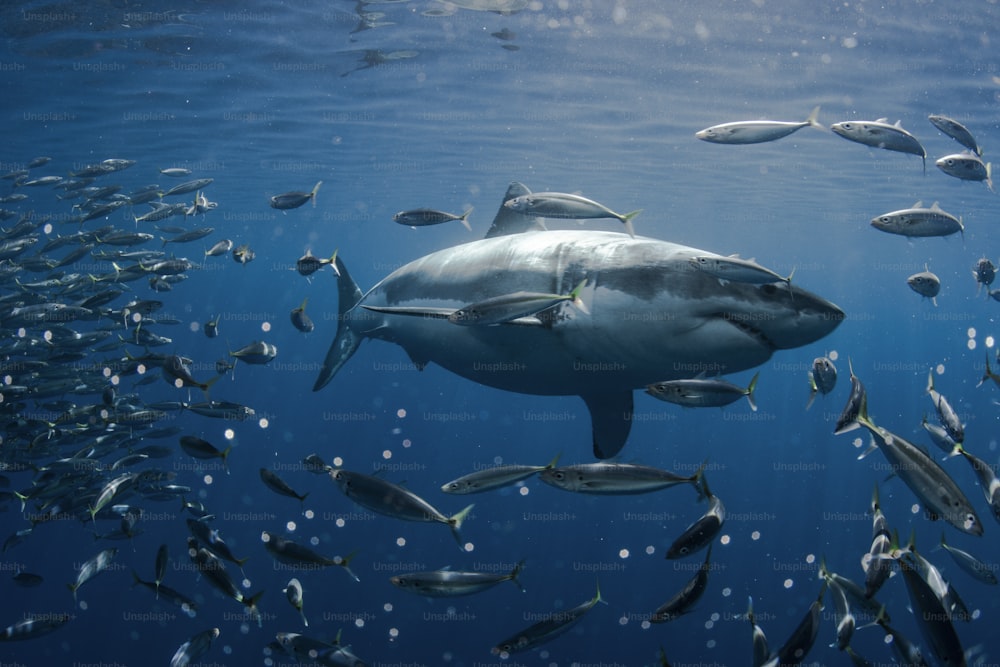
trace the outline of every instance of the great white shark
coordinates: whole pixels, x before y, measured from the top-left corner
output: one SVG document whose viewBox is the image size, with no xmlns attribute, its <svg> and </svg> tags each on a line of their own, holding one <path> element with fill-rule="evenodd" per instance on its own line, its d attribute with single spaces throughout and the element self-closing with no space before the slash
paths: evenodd
<svg viewBox="0 0 1000 667">
<path fill-rule="evenodd" d="M 678 244 L 609 231 L 546 231 L 538 220 L 514 213 L 502 205 L 486 238 L 432 253 L 400 267 L 363 294 L 338 255 L 338 330 L 312 390 L 324 388 L 367 337 L 399 344 L 419 369 L 431 362 L 483 385 L 525 394 L 581 396 L 591 413 L 594 455 L 601 459 L 615 456 L 623 446 L 631 429 L 633 392 L 655 382 L 742 371 L 764 363 L 777 351 L 811 344 L 833 331 L 845 317 L 843 311 L 828 301 L 792 284 L 724 282 L 692 265 L 690 257 L 719 255 Z M 541 314 L 491 326 L 460 326 L 447 320 L 449 313 L 482 300 L 519 291 L 566 295 L 583 281 L 585 311 L 563 303 Z M 530 192 L 523 184 L 512 183 L 503 201 Z"/>
</svg>

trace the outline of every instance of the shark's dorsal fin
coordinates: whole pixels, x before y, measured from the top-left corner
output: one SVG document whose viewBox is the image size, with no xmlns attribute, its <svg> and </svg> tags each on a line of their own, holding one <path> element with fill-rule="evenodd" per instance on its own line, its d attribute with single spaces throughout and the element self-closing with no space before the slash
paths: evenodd
<svg viewBox="0 0 1000 667">
<path fill-rule="evenodd" d="M 515 181 L 510 184 L 492 224 L 485 237 L 489 238 L 522 233 L 528 231 L 544 231 L 545 227 L 541 220 L 534 216 L 529 216 L 518 213 L 506 207 L 504 203 L 516 197 L 532 193 L 524 184 Z"/>
<path fill-rule="evenodd" d="M 594 455 L 601 460 L 616 456 L 624 445 L 630 432 L 633 410 L 633 395 L 631 391 L 617 393 L 605 393 L 586 395 L 581 395 L 591 413 Z"/>
</svg>

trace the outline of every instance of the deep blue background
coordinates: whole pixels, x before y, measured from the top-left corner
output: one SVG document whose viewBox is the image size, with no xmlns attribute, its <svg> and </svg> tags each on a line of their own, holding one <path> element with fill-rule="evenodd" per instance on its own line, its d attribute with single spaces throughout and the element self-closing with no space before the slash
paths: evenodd
<svg viewBox="0 0 1000 667">
<path fill-rule="evenodd" d="M 169 422 L 221 445 L 226 427 L 236 431 L 229 475 L 182 455 L 154 462 L 196 489 L 238 555 L 248 555 L 249 591 L 265 589 L 263 630 L 192 572 L 183 548 L 187 530 L 176 503 L 143 503 L 150 515 L 132 543 L 95 542 L 90 527 L 71 520 L 47 524 L 1 557 L 2 627 L 28 615 L 74 610 L 66 587 L 83 561 L 108 545 L 120 548 L 112 569 L 81 587 L 74 622 L 41 640 L 0 646 L 5 665 L 164 665 L 183 640 L 210 626 L 222 630 L 204 664 L 269 664 L 263 650 L 277 631 L 302 631 L 301 622 L 280 591 L 292 573 L 275 564 L 260 544 L 260 532 L 295 524 L 295 537 L 330 555 L 356 551 L 357 584 L 338 570 L 301 573 L 311 636 L 341 639 L 371 665 L 483 665 L 496 663 L 488 648 L 543 614 L 590 599 L 598 578 L 605 600 L 570 634 L 509 665 L 651 665 L 661 644 L 674 667 L 747 664 L 751 632 L 743 615 L 749 594 L 774 648 L 781 644 L 818 592 L 817 560 L 856 580 L 870 540 L 869 497 L 877 481 L 890 523 L 940 566 L 978 618 L 957 628 L 966 647 L 982 645 L 989 665 L 998 656 L 996 591 L 971 579 L 933 547 L 941 537 L 996 564 L 1000 534 L 967 463 L 953 459 L 944 464 L 972 499 L 987 529 L 978 540 L 926 519 L 878 453 L 856 462 L 855 433 L 834 438 L 831 430 L 848 394 L 847 357 L 868 388 L 872 413 L 881 425 L 923 444 L 920 417 L 934 410 L 924 391 L 928 368 L 943 365 L 937 384 L 966 421 L 968 450 L 997 465 L 997 387 L 976 387 L 1000 305 L 978 293 L 970 271 L 979 256 L 1000 256 L 995 230 L 998 199 L 983 184 L 957 181 L 934 168 L 933 159 L 962 148 L 925 121 L 930 112 L 953 116 L 973 131 L 989 158 L 999 139 L 996 5 L 897 4 L 537 2 L 509 15 L 432 2 L 226 3 L 10 3 L 0 10 L 3 138 L 0 173 L 16 169 L 40 154 L 54 159 L 32 175 L 64 174 L 109 157 L 135 159 L 136 166 L 103 179 L 125 187 L 177 184 L 157 170 L 178 165 L 215 180 L 205 193 L 220 206 L 203 219 L 217 230 L 206 242 L 168 248 L 196 260 L 217 237 L 251 244 L 258 258 L 247 266 L 212 257 L 172 292 L 156 297 L 141 281 L 130 285 L 184 324 L 158 329 L 174 341 L 162 350 L 195 358 L 195 376 L 206 378 L 228 350 L 262 337 L 280 349 L 270 366 L 240 366 L 212 389 L 212 396 L 251 405 L 268 423 L 229 424 L 184 413 Z M 706 458 L 711 489 L 727 504 L 726 544 L 716 544 L 709 589 L 693 614 L 667 625 L 643 628 L 641 620 L 685 583 L 698 565 L 663 561 L 665 547 L 705 508 L 684 488 L 632 498 L 570 495 L 537 482 L 478 497 L 463 534 L 474 550 L 463 555 L 443 526 L 408 524 L 363 512 L 325 479 L 296 467 L 308 452 L 405 484 L 450 514 L 467 502 L 438 492 L 441 483 L 493 462 L 544 463 L 561 451 L 563 463 L 591 461 L 589 420 L 579 399 L 509 394 L 475 385 L 433 366 L 417 373 L 397 346 L 367 342 L 325 391 L 309 391 L 336 327 L 336 290 L 329 269 L 306 280 L 292 270 L 299 255 L 340 253 L 363 289 L 412 258 L 483 236 L 512 179 L 538 190 L 580 192 L 619 210 L 645 209 L 635 222 L 637 233 L 756 260 L 840 305 L 849 316 L 833 335 L 807 348 L 777 353 L 761 370 L 755 414 L 742 401 L 723 410 L 682 410 L 637 393 L 635 426 L 622 459 L 691 472 Z M 721 146 L 695 141 L 693 132 L 715 123 L 763 118 L 800 121 L 818 104 L 822 121 L 898 119 L 925 144 L 931 164 L 924 175 L 918 157 L 870 149 L 809 128 L 771 145 Z M 398 591 L 387 579 L 398 572 L 443 567 L 507 570 L 522 558 L 525 595 L 507 584 L 475 597 L 429 601 Z M 876 232 L 867 221 L 918 201 L 938 201 L 967 224 L 963 237 L 906 240 Z M 159 544 L 168 543 L 173 561 L 165 583 L 199 599 L 203 607 L 193 620 L 131 585 L 130 568 L 149 580 Z M 457 224 L 411 230 L 390 221 L 395 211 L 424 206 L 459 212 L 473 205 L 473 235 Z M 835 391 L 806 411 L 808 364 L 823 353 L 837 353 L 841 378 Z M 49 189 L 24 189 L 31 199 L 6 208 L 68 218 L 70 205 Z M 898 576 L 880 593 L 900 630 L 919 640 Z M 323 179 L 316 205 L 282 213 L 267 206 L 270 195 L 309 188 Z M 944 282 L 937 308 L 908 289 L 904 279 L 928 265 Z M 810 662 L 840 665 L 830 604 Z M 308 498 L 304 504 L 272 494 L 257 478 L 261 466 L 271 466 Z M 892 660 L 879 629 L 859 631 L 854 648 L 877 666 Z M 316 331 L 305 336 L 291 327 L 287 313 L 306 297 Z M 187 394 L 159 381 L 137 389 L 145 400 L 187 400 Z M 45 576 L 42 587 L 23 590 L 4 580 L 20 567 Z M 0 516 L 3 537 L 28 525 L 11 503 Z M 209 341 L 197 327 L 217 314 L 221 336 Z M 13 489 L 31 483 L 24 473 L 8 475 Z M 124 208 L 111 222 L 135 228 Z M 81 261 L 80 272 L 108 269 Z"/>
</svg>

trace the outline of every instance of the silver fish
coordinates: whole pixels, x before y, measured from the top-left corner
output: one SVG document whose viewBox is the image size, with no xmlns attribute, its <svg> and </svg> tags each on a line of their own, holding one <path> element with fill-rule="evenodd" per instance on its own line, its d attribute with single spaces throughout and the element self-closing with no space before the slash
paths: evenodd
<svg viewBox="0 0 1000 667">
<path fill-rule="evenodd" d="M 258 365 L 266 364 L 273 360 L 277 354 L 277 349 L 275 345 L 262 341 L 255 341 L 233 352 L 230 352 L 229 355 L 247 364 Z"/>
<path fill-rule="evenodd" d="M 353 552 L 346 557 L 336 556 L 331 558 L 324 556 L 309 548 L 296 542 L 269 531 L 263 531 L 261 538 L 265 548 L 275 560 L 287 565 L 304 569 L 316 569 L 324 567 L 337 566 L 343 568 L 346 573 L 357 582 L 361 581 L 348 565 L 357 553 Z"/>
<path fill-rule="evenodd" d="M 202 178 L 182 183 L 167 190 L 162 196 L 165 197 L 180 194 L 186 194 L 191 192 L 195 192 L 202 189 L 215 181 L 213 178 Z"/>
<path fill-rule="evenodd" d="M 823 357 L 818 357 L 813 360 L 812 367 L 808 374 L 808 378 L 810 389 L 810 397 L 806 407 L 807 410 L 811 407 L 818 392 L 825 395 L 831 392 L 836 385 L 837 377 L 837 370 L 832 360 L 825 356 Z"/>
<path fill-rule="evenodd" d="M 998 585 L 998 580 L 993 571 L 996 567 L 988 565 L 965 551 L 951 546 L 946 543 L 944 534 L 942 532 L 940 547 L 944 549 L 948 552 L 959 567 L 971 576 L 982 582 L 992 585 Z"/>
<path fill-rule="evenodd" d="M 943 133 L 954 139 L 959 143 L 967 148 L 978 156 L 982 156 L 982 150 L 969 130 L 963 125 L 955 120 L 945 116 L 932 114 L 928 116 L 928 120 Z"/>
<path fill-rule="evenodd" d="M 930 208 L 923 207 L 923 203 L 918 201 L 913 207 L 885 213 L 871 220 L 871 225 L 878 230 L 888 233 L 910 237 L 920 237 L 947 236 L 957 232 L 964 232 L 964 226 L 961 219 L 950 214 L 941 209 L 938 202 L 934 202 Z"/>
<path fill-rule="evenodd" d="M 686 483 L 698 486 L 703 473 L 704 465 L 693 476 L 681 476 L 666 470 L 638 464 L 607 462 L 596 462 L 542 470 L 540 477 L 542 481 L 557 488 L 578 493 L 609 495 L 620 495 L 646 493 Z"/>
<path fill-rule="evenodd" d="M 488 589 L 504 581 L 512 581 L 523 593 L 524 589 L 518 578 L 525 563 L 521 560 L 509 573 L 501 574 L 473 571 L 455 571 L 448 569 L 434 571 L 407 573 L 390 577 L 391 583 L 401 589 L 427 597 L 454 597 L 474 594 Z"/>
<path fill-rule="evenodd" d="M 305 309 L 308 299 L 306 296 L 301 304 L 290 312 L 290 318 L 293 325 L 297 330 L 306 333 L 312 332 L 315 326 L 310 317 L 306 314 Z"/>
<path fill-rule="evenodd" d="M 881 451 L 897 475 L 915 494 L 932 518 L 941 517 L 961 531 L 974 535 L 983 535 L 983 526 L 971 503 L 947 472 L 920 448 L 881 427 L 874 424 L 867 414 L 867 397 L 862 393 L 859 409 L 854 421 L 868 429 L 871 434 L 873 445 Z"/>
<path fill-rule="evenodd" d="M 825 583 L 817 599 L 813 601 L 803 618 L 787 640 L 775 653 L 772 658 L 765 663 L 766 667 L 792 667 L 801 663 L 808 654 L 812 647 L 818 634 L 823 606 L 821 602 L 827 587 Z"/>
<path fill-rule="evenodd" d="M 760 265 L 753 259 L 745 260 L 736 255 L 725 257 L 718 255 L 698 255 L 692 257 L 688 260 L 694 267 L 718 278 L 724 280 L 757 284 L 765 284 L 775 282 L 784 282 L 790 286 L 794 270 L 785 278 L 775 272 Z"/>
<path fill-rule="evenodd" d="M 891 561 L 883 557 L 891 550 L 891 536 L 888 529 L 888 523 L 881 509 L 877 483 L 874 489 L 871 504 L 871 511 L 873 516 L 872 543 L 868 552 L 862 560 L 862 565 L 865 572 L 865 597 L 870 599 L 875 595 L 892 573 Z"/>
<path fill-rule="evenodd" d="M 703 474 L 700 479 L 703 495 L 709 499 L 709 507 L 703 515 L 684 530 L 682 534 L 672 542 L 666 553 L 666 559 L 675 559 L 688 556 L 710 545 L 721 530 L 725 520 L 725 508 L 721 500 L 710 492 L 705 476 Z"/>
<path fill-rule="evenodd" d="M 578 195 L 554 192 L 542 192 L 517 196 L 504 202 L 503 206 L 522 215 L 564 219 L 589 219 L 612 218 L 617 219 L 623 223 L 628 234 L 633 238 L 635 237 L 632 219 L 641 213 L 641 208 L 625 214 L 617 213 L 597 202 Z"/>
<path fill-rule="evenodd" d="M 918 140 L 911 134 L 903 129 L 899 120 L 896 124 L 889 124 L 887 118 L 881 118 L 875 121 L 849 121 L 837 123 L 831 126 L 831 130 L 843 138 L 866 145 L 883 149 L 917 155 L 921 157 L 926 171 L 926 152 Z"/>
<path fill-rule="evenodd" d="M 936 160 L 935 165 L 944 173 L 962 180 L 975 181 L 984 181 L 992 192 L 993 186 L 991 178 L 991 163 L 986 163 L 975 153 L 966 151 L 961 153 L 947 155 Z"/>
<path fill-rule="evenodd" d="M 421 208 L 412 210 L 400 211 L 393 216 L 393 220 L 400 224 L 410 226 L 424 226 L 440 224 L 445 222 L 454 221 L 459 221 L 468 231 L 472 231 L 468 218 L 473 209 L 469 208 L 466 212 L 459 216 L 447 212 Z"/>
<path fill-rule="evenodd" d="M 690 611 L 707 589 L 710 566 L 711 548 L 710 544 L 707 551 L 705 560 L 699 570 L 687 583 L 684 587 L 669 600 L 655 610 L 649 619 L 650 623 L 665 623 L 676 619 Z"/>
<path fill-rule="evenodd" d="M 826 127 L 818 122 L 819 105 L 810 112 L 806 120 L 801 122 L 788 122 L 764 120 L 731 122 L 717 125 L 696 132 L 695 137 L 704 141 L 721 144 L 751 144 L 772 141 L 785 137 L 804 127 L 811 126 L 825 131 Z"/>
<path fill-rule="evenodd" d="M 303 604 L 303 590 L 301 584 L 297 578 L 291 578 L 283 590 L 289 602 L 295 609 L 299 611 L 305 627 L 308 627 L 309 623 L 304 613 Z"/>
<path fill-rule="evenodd" d="M 687 407 L 721 407 L 732 403 L 745 396 L 752 410 L 757 410 L 754 394 L 759 372 L 753 376 L 746 389 L 722 380 L 692 378 L 655 383 L 647 386 L 646 393 L 661 400 Z"/>
<path fill-rule="evenodd" d="M 537 473 L 554 468 L 560 456 L 557 454 L 548 464 L 540 466 L 526 465 L 500 465 L 487 468 L 465 475 L 442 485 L 441 490 L 446 493 L 463 495 L 488 491 L 510 485 L 527 478 Z"/>
<path fill-rule="evenodd" d="M 266 486 L 277 494 L 297 499 L 303 502 L 309 494 L 308 492 L 304 494 L 300 494 L 293 489 L 273 471 L 262 467 L 259 471 L 260 478 Z"/>
<path fill-rule="evenodd" d="M 964 440 L 964 427 L 960 419 L 954 409 L 945 397 L 935 390 L 933 379 L 933 369 L 929 371 L 927 388 L 926 390 L 932 401 L 935 407 L 942 425 L 948 434 L 956 443 L 961 444 Z"/>
<path fill-rule="evenodd" d="M 568 610 L 556 612 L 546 615 L 543 619 L 506 639 L 500 642 L 490 650 L 493 654 L 504 658 L 513 653 L 527 650 L 547 642 L 566 632 L 599 602 L 603 602 L 598 585 L 596 595 L 590 600 L 580 604 Z"/>
<path fill-rule="evenodd" d="M 535 315 L 566 302 L 571 303 L 583 312 L 589 314 L 588 310 L 579 296 L 580 292 L 586 284 L 585 278 L 567 295 L 541 293 L 521 291 L 490 298 L 465 306 L 449 314 L 447 318 L 451 323 L 466 326 L 489 326 L 512 322 L 521 318 Z"/>
<path fill-rule="evenodd" d="M 72 591 L 75 601 L 78 589 L 85 583 L 105 569 L 107 569 L 117 552 L 117 548 L 111 548 L 101 551 L 89 559 L 81 565 L 76 581 L 72 584 L 68 584 L 68 588 Z"/>
<path fill-rule="evenodd" d="M 747 618 L 752 628 L 752 645 L 753 649 L 752 658 L 752 667 L 762 667 L 771 658 L 771 654 L 766 637 L 762 629 L 757 625 L 753 610 L 753 604 L 752 595 L 748 599 L 748 605 Z"/>
<path fill-rule="evenodd" d="M 375 512 L 398 519 L 410 521 L 443 523 L 449 527 L 460 547 L 462 543 L 459 531 L 464 521 L 475 505 L 471 504 L 459 512 L 449 517 L 443 514 L 426 501 L 407 489 L 379 478 L 341 469 L 336 469 L 329 473 L 342 492 L 357 503 Z"/>
<path fill-rule="evenodd" d="M 283 210 L 288 210 L 300 207 L 311 200 L 314 208 L 316 205 L 316 195 L 323 181 L 318 181 L 311 192 L 303 192 L 295 191 L 273 196 L 270 199 L 270 204 L 272 208 Z"/>
<path fill-rule="evenodd" d="M 825 561 L 821 560 L 820 573 L 830 590 L 834 599 L 835 617 L 837 628 L 837 640 L 836 645 L 839 650 L 844 650 L 848 648 L 855 629 L 855 619 L 851 612 L 846 592 L 837 582 L 826 568 Z"/>
<path fill-rule="evenodd" d="M 951 620 L 951 615 L 942 601 L 931 587 L 910 563 L 904 558 L 900 558 L 899 563 L 914 612 L 914 616 L 923 635 L 935 656 L 947 667 L 965 667 L 966 662 L 962 646 Z"/>
<path fill-rule="evenodd" d="M 925 271 L 913 274 L 907 278 L 907 285 L 915 292 L 926 298 L 930 298 L 934 306 L 937 306 L 936 297 L 939 294 L 941 286 L 940 280 L 936 274 L 930 272 L 925 263 Z"/>
<path fill-rule="evenodd" d="M 219 636 L 220 632 L 219 628 L 213 628 L 198 633 L 179 646 L 171 659 L 169 667 L 187 667 L 191 664 L 197 662 L 200 657 L 206 654 L 211 647 L 212 641 Z"/>
</svg>

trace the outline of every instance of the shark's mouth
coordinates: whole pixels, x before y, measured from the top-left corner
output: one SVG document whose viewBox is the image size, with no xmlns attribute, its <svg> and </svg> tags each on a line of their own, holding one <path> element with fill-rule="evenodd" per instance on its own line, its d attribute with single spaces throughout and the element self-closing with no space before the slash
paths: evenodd
<svg viewBox="0 0 1000 667">
<path fill-rule="evenodd" d="M 755 322 L 761 317 L 760 315 L 741 313 L 720 312 L 713 316 L 723 320 L 754 340 L 763 347 L 773 351 L 780 349 Z"/>
</svg>

